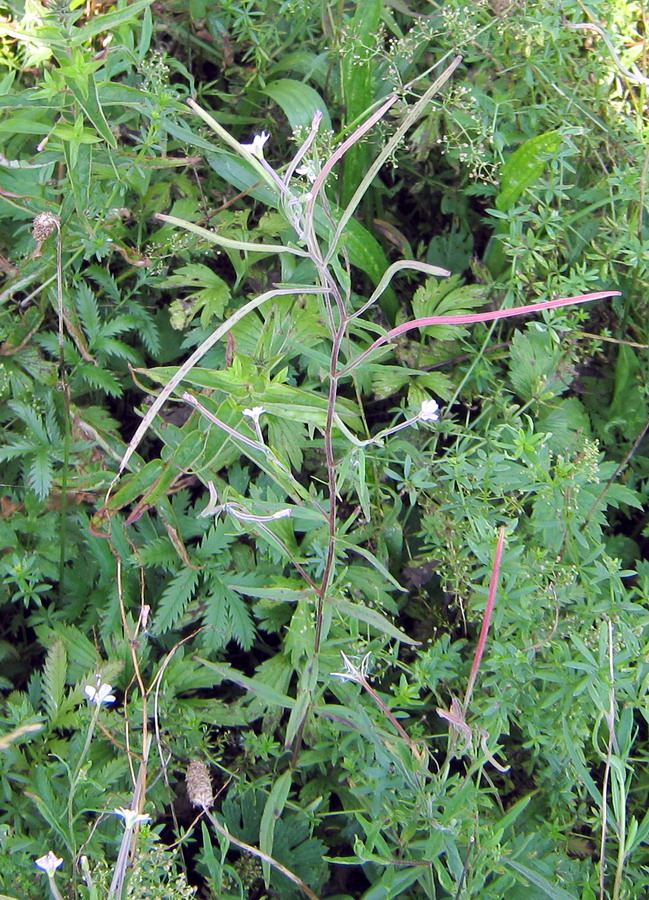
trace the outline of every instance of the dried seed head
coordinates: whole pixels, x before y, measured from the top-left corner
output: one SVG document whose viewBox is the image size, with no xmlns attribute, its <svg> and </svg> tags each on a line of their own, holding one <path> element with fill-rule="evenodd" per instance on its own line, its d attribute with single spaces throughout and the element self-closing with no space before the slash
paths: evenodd
<svg viewBox="0 0 649 900">
<path fill-rule="evenodd" d="M 214 800 L 211 782 L 208 769 L 205 763 L 195 759 L 190 761 L 186 774 L 186 784 L 188 796 L 193 805 L 205 808 L 210 808 L 213 804 Z"/>
<path fill-rule="evenodd" d="M 33 221 L 32 232 L 33 237 L 36 242 L 41 243 L 47 239 L 58 227 L 59 221 L 56 217 L 49 213 L 41 213 L 35 217 Z"/>
</svg>

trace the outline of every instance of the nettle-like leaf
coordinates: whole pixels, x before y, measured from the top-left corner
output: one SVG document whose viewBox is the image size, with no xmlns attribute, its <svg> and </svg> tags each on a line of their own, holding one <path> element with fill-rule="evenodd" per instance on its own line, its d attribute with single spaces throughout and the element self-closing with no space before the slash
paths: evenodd
<svg viewBox="0 0 649 900">
<path fill-rule="evenodd" d="M 187 327 L 196 315 L 200 313 L 201 327 L 207 327 L 213 319 L 222 317 L 226 306 L 230 298 L 230 289 L 226 282 L 206 265 L 199 263 L 191 263 L 180 268 L 163 282 L 162 287 L 178 287 L 188 291 L 184 296 L 173 301 L 170 307 L 170 318 L 172 327 L 177 330 L 182 330 Z"/>
<path fill-rule="evenodd" d="M 460 276 L 452 276 L 442 281 L 429 278 L 415 293 L 412 300 L 413 318 L 417 319 L 434 316 L 453 315 L 469 315 L 476 309 L 484 306 L 488 296 L 487 287 L 478 284 L 464 285 Z M 468 331 L 464 327 L 447 325 L 426 326 L 423 333 L 437 340 L 456 340 Z"/>
<path fill-rule="evenodd" d="M 439 372 L 426 372 L 405 367 L 382 365 L 368 365 L 372 379 L 372 388 L 377 399 L 385 399 L 394 395 L 407 386 L 412 385 L 414 378 L 419 386 L 433 393 L 444 400 L 450 399 L 454 391 L 453 381 L 446 374 Z"/>
<path fill-rule="evenodd" d="M 569 370 L 561 372 L 560 365 L 563 353 L 548 331 L 540 331 L 536 324 L 532 324 L 526 332 L 516 331 L 513 337 L 510 355 L 510 380 L 518 396 L 525 402 L 541 396 L 547 397 L 560 395 L 568 389 L 572 375 Z"/>
</svg>

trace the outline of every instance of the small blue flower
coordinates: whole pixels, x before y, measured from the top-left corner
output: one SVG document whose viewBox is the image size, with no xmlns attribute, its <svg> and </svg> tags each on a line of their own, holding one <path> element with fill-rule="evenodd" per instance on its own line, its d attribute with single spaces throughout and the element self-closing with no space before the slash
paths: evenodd
<svg viewBox="0 0 649 900">
<path fill-rule="evenodd" d="M 101 684 L 96 688 L 91 685 L 87 685 L 84 690 L 89 702 L 98 705 L 113 703 L 117 698 L 111 693 L 112 689 L 112 685 L 108 684 Z"/>
<path fill-rule="evenodd" d="M 42 857 L 35 860 L 35 865 L 47 873 L 49 878 L 53 877 L 54 873 L 63 863 L 63 859 L 57 857 L 52 851 L 48 851 L 48 853 Z"/>
</svg>

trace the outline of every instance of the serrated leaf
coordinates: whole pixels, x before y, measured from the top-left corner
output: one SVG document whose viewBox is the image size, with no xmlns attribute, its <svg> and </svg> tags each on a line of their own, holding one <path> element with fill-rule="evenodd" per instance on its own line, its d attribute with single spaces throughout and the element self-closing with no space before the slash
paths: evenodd
<svg viewBox="0 0 649 900">
<path fill-rule="evenodd" d="M 415 293 L 412 300 L 414 318 L 420 318 L 447 315 L 467 315 L 485 304 L 488 292 L 483 284 L 464 285 L 458 276 L 453 276 L 442 282 L 430 278 Z M 434 325 L 425 327 L 425 334 L 438 340 L 454 340 L 466 332 L 466 328 L 452 325 Z"/>
<path fill-rule="evenodd" d="M 227 594 L 232 639 L 236 641 L 243 650 L 249 650 L 253 644 L 256 634 L 250 613 L 244 601 L 234 592 L 226 588 Z"/>
<path fill-rule="evenodd" d="M 55 632 L 50 633 L 63 642 L 69 660 L 68 673 L 68 679 L 73 684 L 94 671 L 97 665 L 99 656 L 95 646 L 77 627 L 58 624 Z"/>
<path fill-rule="evenodd" d="M 193 595 L 200 573 L 193 569 L 187 567 L 182 569 L 166 588 L 161 597 L 156 614 L 152 631 L 158 635 L 170 630 L 183 614 Z"/>
<path fill-rule="evenodd" d="M 561 375 L 558 370 L 562 350 L 552 339 L 550 333 L 529 329 L 525 332 L 515 331 L 510 350 L 510 380 L 518 396 L 525 401 L 536 398 L 542 393 L 557 396 L 566 391 L 570 385 L 565 373 Z"/>
<path fill-rule="evenodd" d="M 88 362 L 84 362 L 79 364 L 75 372 L 75 378 L 81 378 L 94 389 L 101 390 L 110 396 L 117 397 L 121 396 L 123 391 L 119 381 L 111 372 L 107 370 Z"/>
<path fill-rule="evenodd" d="M 45 705 L 50 722 L 54 722 L 63 699 L 67 672 L 67 654 L 62 640 L 57 640 L 48 651 L 44 665 L 42 681 Z"/>
<path fill-rule="evenodd" d="M 46 449 L 40 449 L 35 452 L 31 458 L 27 471 L 27 481 L 29 486 L 40 499 L 45 499 L 48 495 L 51 488 L 53 477 L 53 466 L 49 451 Z"/>
</svg>

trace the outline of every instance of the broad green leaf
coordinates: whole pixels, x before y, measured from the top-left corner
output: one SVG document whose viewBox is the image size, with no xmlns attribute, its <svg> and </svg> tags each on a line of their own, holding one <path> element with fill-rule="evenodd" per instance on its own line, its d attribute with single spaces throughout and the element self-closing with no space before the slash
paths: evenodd
<svg viewBox="0 0 649 900">
<path fill-rule="evenodd" d="M 270 70 L 269 74 L 274 77 L 280 73 L 290 72 L 299 74 L 306 80 L 314 81 L 320 87 L 325 87 L 327 82 L 329 69 L 328 60 L 328 55 L 326 51 L 317 55 L 310 51 L 304 50 L 295 50 L 297 51 L 282 54 Z"/>
<path fill-rule="evenodd" d="M 303 82 L 292 79 L 282 78 L 267 84 L 264 92 L 281 107 L 289 122 L 290 126 L 293 131 L 301 127 L 309 127 L 316 112 L 320 111 L 323 115 L 321 130 L 331 130 L 331 120 L 325 104 L 320 94 L 313 88 Z"/>
<path fill-rule="evenodd" d="M 501 189 L 495 201 L 496 210 L 504 212 L 510 209 L 526 189 L 538 180 L 547 164 L 547 156 L 557 152 L 562 142 L 562 134 L 558 131 L 551 131 L 534 137 L 525 142 L 512 154 L 504 165 L 501 172 Z"/>
<path fill-rule="evenodd" d="M 144 10 L 152 5 L 153 0 L 135 0 L 121 9 L 101 15 L 91 17 L 87 23 L 75 31 L 71 40 L 72 45 L 84 44 L 97 35 L 105 33 L 135 19 Z"/>
<path fill-rule="evenodd" d="M 383 8 L 383 0 L 365 0 L 357 4 L 355 14 L 349 26 L 345 42 L 347 46 L 341 69 L 341 84 L 345 107 L 345 125 L 350 126 L 354 123 L 358 124 L 374 101 L 375 53 L 369 49 L 375 46 Z M 371 160 L 371 150 L 366 142 L 362 141 L 353 145 L 344 156 L 343 172 L 340 196 L 341 205 L 345 207 L 367 171 Z"/>
</svg>

